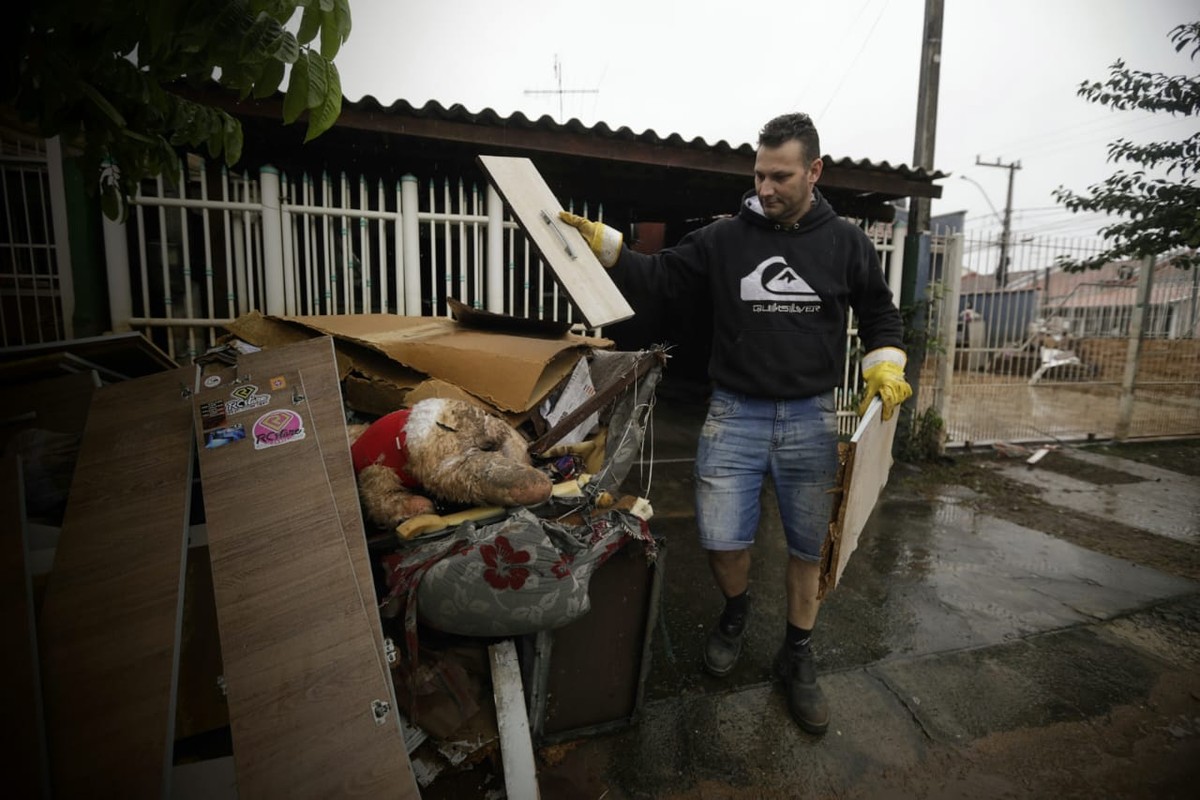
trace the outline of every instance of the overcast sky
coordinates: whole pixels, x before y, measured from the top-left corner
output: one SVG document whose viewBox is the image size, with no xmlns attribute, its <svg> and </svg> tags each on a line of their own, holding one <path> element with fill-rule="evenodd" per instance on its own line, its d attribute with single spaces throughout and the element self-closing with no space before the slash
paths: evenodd
<svg viewBox="0 0 1200 800">
<path fill-rule="evenodd" d="M 815 118 L 826 155 L 912 165 L 925 0 L 822 0 L 740 3 L 707 0 L 568 3 L 533 0 L 351 0 L 354 31 L 337 60 L 346 97 L 354 101 L 370 94 L 385 105 L 401 98 L 419 107 L 430 100 L 509 115 L 515 112 L 633 129 L 734 144 L 754 143 L 762 123 L 781 112 L 806 111 Z M 1183 0 L 945 0 L 935 168 L 949 174 L 933 214 L 966 210 L 968 230 L 996 227 L 1005 204 L 1008 170 L 975 165 L 976 160 L 1022 164 L 1014 176 L 1014 231 L 1041 235 L 1094 236 L 1097 219 L 1068 213 L 1050 195 L 1059 184 L 1081 191 L 1112 173 L 1105 146 L 1122 135 L 1134 141 L 1178 140 L 1196 131 L 1200 119 L 1112 111 L 1075 96 L 1081 80 L 1103 80 L 1118 57 L 1131 68 L 1185 75 L 1200 74 L 1200 63 L 1174 51 L 1167 36 L 1174 26 L 1200 17 L 1196 3 Z M 534 94 L 559 88 L 586 93 Z"/>
</svg>

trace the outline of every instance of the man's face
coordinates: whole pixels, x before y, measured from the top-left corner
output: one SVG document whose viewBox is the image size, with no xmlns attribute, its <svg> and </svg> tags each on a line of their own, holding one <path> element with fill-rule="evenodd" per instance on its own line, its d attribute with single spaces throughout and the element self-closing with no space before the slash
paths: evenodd
<svg viewBox="0 0 1200 800">
<path fill-rule="evenodd" d="M 777 147 L 760 146 L 757 152 L 755 167 L 755 186 L 757 195 L 767 218 L 780 224 L 791 225 L 800 219 L 811 207 L 812 189 L 821 174 L 823 163 L 820 158 L 807 161 L 801 143 L 796 140 L 790 140 Z"/>
</svg>

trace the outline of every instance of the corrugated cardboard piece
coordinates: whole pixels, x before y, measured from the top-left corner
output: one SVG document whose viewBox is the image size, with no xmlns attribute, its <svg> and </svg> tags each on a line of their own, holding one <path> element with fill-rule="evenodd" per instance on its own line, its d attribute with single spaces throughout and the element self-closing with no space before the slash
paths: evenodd
<svg viewBox="0 0 1200 800">
<path fill-rule="evenodd" d="M 339 373 L 343 379 L 355 372 L 367 382 L 381 382 L 394 391 L 390 397 L 401 397 L 430 377 L 448 382 L 494 405 L 498 410 L 521 413 L 530 410 L 556 385 L 569 375 L 577 360 L 590 348 L 610 348 L 611 340 L 569 334 L 537 336 L 466 327 L 450 319 L 379 314 L 279 317 L 247 315 L 226 326 L 233 334 L 257 346 L 267 347 L 321 334 L 333 336 L 338 354 Z"/>
</svg>

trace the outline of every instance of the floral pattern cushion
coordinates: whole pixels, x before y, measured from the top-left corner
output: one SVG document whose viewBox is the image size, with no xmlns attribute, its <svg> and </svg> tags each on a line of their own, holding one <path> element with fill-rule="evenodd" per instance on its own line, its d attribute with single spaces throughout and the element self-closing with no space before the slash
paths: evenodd
<svg viewBox="0 0 1200 800">
<path fill-rule="evenodd" d="M 654 546 L 644 521 L 618 509 L 588 517 L 587 523 L 568 527 L 536 517 L 526 509 L 517 509 L 505 520 L 481 527 L 467 522 L 445 538 L 413 544 L 383 559 L 388 578 L 389 598 L 399 600 L 404 612 L 408 654 L 416 654 L 416 621 L 448 633 L 472 636 L 514 636 L 564 626 L 589 611 L 588 583 L 593 572 L 632 538 Z"/>
</svg>

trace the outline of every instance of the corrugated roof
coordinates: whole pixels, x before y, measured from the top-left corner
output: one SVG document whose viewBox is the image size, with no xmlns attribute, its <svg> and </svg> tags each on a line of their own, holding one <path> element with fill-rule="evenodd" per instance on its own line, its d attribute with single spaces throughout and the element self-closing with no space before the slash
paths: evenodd
<svg viewBox="0 0 1200 800">
<path fill-rule="evenodd" d="M 575 117 L 561 124 L 547 114 L 532 120 L 520 111 L 504 117 L 490 107 L 475 112 L 458 103 L 446 106 L 433 99 L 418 107 L 402 99 L 385 106 L 373 96 L 366 95 L 356 101 L 344 100 L 343 118 L 355 116 L 351 112 L 396 114 L 411 117 L 501 128 L 558 133 L 567 132 L 617 142 L 637 142 L 645 145 L 722 154 L 736 154 L 753 159 L 756 147 L 748 143 L 735 146 L 723 139 L 711 143 L 700 136 L 687 140 L 677 132 L 663 136 L 651 129 L 638 133 L 625 125 L 614 129 L 602 121 L 590 127 Z M 841 168 L 887 172 L 915 181 L 931 181 L 946 178 L 948 173 L 884 161 L 875 162 L 868 159 L 836 158 L 827 154 L 824 157 L 827 169 L 831 164 Z"/>
</svg>

